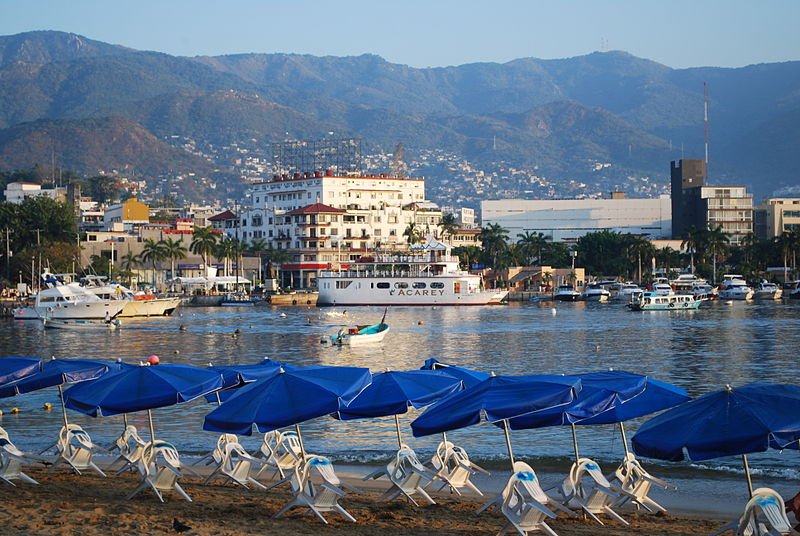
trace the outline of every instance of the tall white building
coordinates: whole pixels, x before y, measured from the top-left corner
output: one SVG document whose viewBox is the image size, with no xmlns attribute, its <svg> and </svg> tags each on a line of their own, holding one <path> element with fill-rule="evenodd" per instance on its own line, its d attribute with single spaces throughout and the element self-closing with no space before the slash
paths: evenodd
<svg viewBox="0 0 800 536">
<path fill-rule="evenodd" d="M 394 178 L 383 175 L 365 176 L 343 175 L 317 172 L 311 173 L 273 176 L 272 180 L 254 184 L 249 191 L 250 206 L 241 213 L 241 237 L 248 242 L 262 238 L 271 248 L 288 250 L 292 260 L 281 265 L 284 286 L 313 288 L 318 270 L 330 269 L 333 265 L 354 260 L 375 249 L 401 249 L 407 246 L 406 230 L 412 222 L 419 235 L 437 234 L 441 213 L 437 206 L 425 200 L 425 185 L 423 179 Z"/>
<path fill-rule="evenodd" d="M 627 234 L 641 235 L 654 239 L 671 238 L 671 199 L 666 196 L 650 199 L 629 199 L 616 196 L 610 199 L 550 200 L 523 200 L 519 199 L 489 200 L 481 202 L 482 225 L 497 224 L 508 230 L 509 240 L 514 241 L 524 232 L 541 233 L 554 242 L 573 242 L 585 234 L 605 230 Z"/>
</svg>

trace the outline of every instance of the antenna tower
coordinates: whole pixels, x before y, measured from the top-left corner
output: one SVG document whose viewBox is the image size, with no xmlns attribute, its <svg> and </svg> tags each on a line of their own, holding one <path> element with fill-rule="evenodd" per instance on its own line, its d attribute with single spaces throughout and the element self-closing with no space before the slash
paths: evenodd
<svg viewBox="0 0 800 536">
<path fill-rule="evenodd" d="M 709 130 L 708 107 L 708 87 L 707 82 L 704 81 L 704 143 L 705 153 L 706 175 L 708 175 L 709 153 Z"/>
</svg>

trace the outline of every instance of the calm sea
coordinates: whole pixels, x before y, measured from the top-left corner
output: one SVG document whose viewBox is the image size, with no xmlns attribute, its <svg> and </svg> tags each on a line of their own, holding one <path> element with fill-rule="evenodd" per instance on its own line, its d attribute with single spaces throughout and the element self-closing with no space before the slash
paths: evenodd
<svg viewBox="0 0 800 536">
<path fill-rule="evenodd" d="M 157 353 L 163 362 L 190 363 L 194 365 L 252 363 L 267 357 L 295 364 L 356 365 L 378 370 L 419 368 L 427 358 L 501 374 L 570 373 L 615 369 L 641 373 L 685 387 L 693 397 L 728 384 L 737 385 L 753 381 L 797 382 L 798 350 L 800 346 L 800 302 L 713 304 L 691 312 L 632 312 L 617 304 L 577 303 L 573 304 L 529 303 L 495 307 L 390 308 L 387 319 L 392 328 L 382 346 L 359 348 L 332 348 L 319 342 L 343 325 L 377 323 L 383 308 L 352 308 L 346 311 L 310 308 L 181 308 L 170 318 L 126 319 L 120 332 L 86 333 L 42 329 L 36 322 L 8 320 L 0 323 L 0 354 L 115 359 L 137 362 Z M 396 448 L 392 418 L 342 422 L 323 417 L 302 426 L 307 450 L 329 455 L 341 462 L 368 462 L 382 460 Z M 53 389 L 0 401 L 5 414 L 0 421 L 17 443 L 31 450 L 41 449 L 54 442 L 61 420 L 57 390 Z M 154 411 L 157 435 L 178 445 L 184 456 L 208 453 L 217 436 L 202 430 L 203 416 L 214 407 L 201 401 Z M 573 455 L 569 427 L 512 432 L 515 453 L 542 467 L 560 467 Z M 466 448 L 472 457 L 489 462 L 506 458 L 503 432 L 489 424 L 451 433 L 448 437 Z M 618 428 L 613 426 L 579 427 L 578 437 L 582 453 L 611 464 L 623 456 Z M 797 478 L 798 451 L 752 455 L 751 465 L 765 477 Z M 110 443 L 122 427 L 121 418 L 94 419 L 70 412 L 70 418 L 84 426 L 101 444 Z M 439 437 L 413 439 L 408 425 L 415 412 L 401 417 L 405 439 L 424 457 L 433 452 Z M 722 473 L 740 472 L 740 459 L 725 459 L 708 463 L 699 468 Z M 129 417 L 145 432 L 146 416 L 142 414 Z M 245 438 L 244 445 L 257 448 L 259 437 Z M 628 423 L 629 438 L 641 423 Z M 55 407 L 49 413 L 41 407 L 48 401 Z M 14 405 L 22 410 L 16 416 L 8 413 Z"/>
</svg>

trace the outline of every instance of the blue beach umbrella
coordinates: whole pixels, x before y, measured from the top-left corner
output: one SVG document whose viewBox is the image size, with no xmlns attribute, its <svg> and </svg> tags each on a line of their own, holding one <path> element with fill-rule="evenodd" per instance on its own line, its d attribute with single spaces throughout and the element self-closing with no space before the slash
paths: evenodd
<svg viewBox="0 0 800 536">
<path fill-rule="evenodd" d="M 223 388 L 212 394 L 206 395 L 207 402 L 216 402 L 220 404 L 225 401 L 233 395 L 237 389 L 255 381 L 273 376 L 279 373 L 281 367 L 293 368 L 283 363 L 265 358 L 262 362 L 253 364 L 216 366 L 209 363 L 209 367 L 223 375 Z"/>
<path fill-rule="evenodd" d="M 0 359 L 0 386 L 25 378 L 40 371 L 42 366 L 41 359 L 33 357 L 4 357 Z"/>
<path fill-rule="evenodd" d="M 9 397 L 55 386 L 59 388 L 59 396 L 61 403 L 64 423 L 66 427 L 68 422 L 63 392 L 63 384 L 73 384 L 96 379 L 108 373 L 111 368 L 110 364 L 101 361 L 82 359 L 57 359 L 53 358 L 43 363 L 41 371 L 18 381 L 0 387 L 0 398 Z"/>
<path fill-rule="evenodd" d="M 512 466 L 514 462 L 507 420 L 532 412 L 568 404 L 574 401 L 581 388 L 580 378 L 569 376 L 545 375 L 531 375 L 529 376 L 492 376 L 473 386 L 449 396 L 428 409 L 411 424 L 414 436 L 419 437 L 453 430 L 476 424 L 484 420 L 493 423 L 502 422 L 506 440 L 506 444 Z"/>
<path fill-rule="evenodd" d="M 466 368 L 440 362 L 434 358 L 427 359 L 420 370 L 439 371 L 445 372 L 451 376 L 455 377 L 461 380 L 466 388 L 468 388 L 490 377 L 490 374 Z"/>
<path fill-rule="evenodd" d="M 419 409 L 462 389 L 463 385 L 462 381 L 444 372 L 415 370 L 417 371 L 388 371 L 372 375 L 372 383 L 349 403 L 338 410 L 336 417 L 342 420 L 394 416 L 398 445 L 402 446 L 398 415 L 408 412 L 409 406 Z"/>
<path fill-rule="evenodd" d="M 297 427 L 299 439 L 299 423 L 338 411 L 341 406 L 348 403 L 371 383 L 370 369 L 357 367 L 340 367 L 312 366 L 308 367 L 282 367 L 277 375 L 253 382 L 241 388 L 225 402 L 205 417 L 203 430 L 246 435 L 251 435 L 254 426 L 263 433 L 292 425 Z"/>
<path fill-rule="evenodd" d="M 691 460 L 698 461 L 728 456 L 742 455 L 749 491 L 752 496 L 752 484 L 746 454 L 756 452 L 763 452 L 770 448 L 782 449 L 800 440 L 800 385 L 752 383 L 738 387 L 729 386 L 699 397 L 665 412 L 644 423 L 632 438 L 633 450 L 637 455 L 671 461 Z"/>
<path fill-rule="evenodd" d="M 151 410 L 193 400 L 223 387 L 223 375 L 212 368 L 177 364 L 143 365 L 137 366 L 127 366 L 115 373 L 107 375 L 96 380 L 73 386 L 64 393 L 66 407 L 94 417 L 115 415 L 147 410 L 152 441 L 155 437 Z"/>
<path fill-rule="evenodd" d="M 518 417 L 509 420 L 510 429 L 517 430 L 567 425 L 571 426 L 576 460 L 579 458 L 576 429 L 576 425 L 591 425 L 619 423 L 625 451 L 627 455 L 627 440 L 625 436 L 623 421 L 660 411 L 687 401 L 689 397 L 683 389 L 650 378 L 646 376 L 622 371 L 604 371 L 593 373 L 577 374 L 581 381 L 582 388 L 575 401 L 565 406 L 539 411 Z"/>
</svg>

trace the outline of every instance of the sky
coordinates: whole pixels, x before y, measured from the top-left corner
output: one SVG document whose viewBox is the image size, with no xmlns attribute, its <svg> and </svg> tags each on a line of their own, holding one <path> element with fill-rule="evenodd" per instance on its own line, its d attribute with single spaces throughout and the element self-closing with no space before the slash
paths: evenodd
<svg viewBox="0 0 800 536">
<path fill-rule="evenodd" d="M 596 51 L 620 50 L 676 68 L 708 66 L 731 67 L 800 59 L 800 0 L 394 0 L 135 0 L 0 0 L 0 36 L 35 30 L 58 30 L 113 44 L 183 56 L 247 53 L 296 53 L 323 56 L 355 56 L 371 52 L 391 62 L 417 67 L 436 67 L 479 62 L 504 62 L 523 57 L 550 59 L 580 56 Z"/>
</svg>

